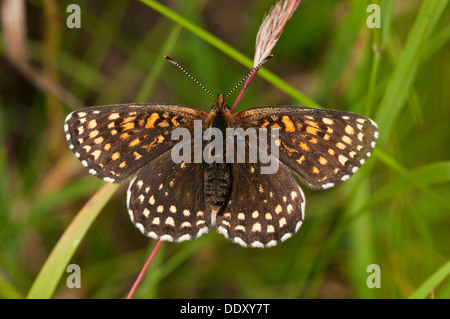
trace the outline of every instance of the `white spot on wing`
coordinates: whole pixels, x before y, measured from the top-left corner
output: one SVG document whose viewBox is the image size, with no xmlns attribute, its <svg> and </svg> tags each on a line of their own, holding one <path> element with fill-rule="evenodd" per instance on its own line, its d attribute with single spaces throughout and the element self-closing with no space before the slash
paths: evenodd
<svg viewBox="0 0 450 319">
<path fill-rule="evenodd" d="M 172 236 L 166 234 L 166 235 L 161 236 L 160 239 L 162 241 L 166 241 L 173 242 L 174 240 Z"/>
<path fill-rule="evenodd" d="M 233 240 L 233 242 L 238 244 L 244 247 L 247 247 L 247 245 L 241 238 L 237 237 L 236 236 Z"/>
<path fill-rule="evenodd" d="M 332 187 L 336 184 L 332 183 L 328 183 L 323 185 L 322 186 L 323 189 L 327 189 Z"/>
<path fill-rule="evenodd" d="M 110 183 L 114 183 L 116 181 L 113 179 L 108 177 L 104 177 L 103 180 Z"/>
<path fill-rule="evenodd" d="M 250 246 L 256 248 L 264 248 L 264 246 L 261 242 L 257 241 L 253 241 L 255 242 L 252 242 Z"/>
</svg>

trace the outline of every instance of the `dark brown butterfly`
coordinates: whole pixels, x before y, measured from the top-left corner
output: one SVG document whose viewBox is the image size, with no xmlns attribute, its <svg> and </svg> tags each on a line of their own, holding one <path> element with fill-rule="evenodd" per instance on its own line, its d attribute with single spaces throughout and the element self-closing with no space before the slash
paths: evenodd
<svg viewBox="0 0 450 319">
<path fill-rule="evenodd" d="M 153 104 L 127 104 L 84 108 L 67 115 L 64 127 L 69 147 L 90 173 L 108 182 L 120 183 L 132 178 L 129 186 L 127 204 L 130 217 L 135 226 L 145 235 L 158 240 L 177 242 L 194 239 L 215 228 L 228 239 L 245 247 L 268 247 L 276 245 L 295 234 L 304 220 L 305 200 L 303 192 L 288 169 L 296 173 L 301 181 L 312 189 L 324 189 L 332 187 L 346 180 L 357 171 L 372 153 L 378 136 L 377 125 L 369 118 L 351 113 L 322 109 L 292 106 L 274 106 L 251 108 L 232 115 L 221 93 L 209 114 L 197 109 L 179 105 Z M 279 168 L 277 174 L 261 174 L 261 162 L 229 163 L 183 162 L 176 164 L 171 157 L 171 150 L 180 141 L 171 139 L 173 130 L 183 128 L 194 134 L 194 120 L 201 121 L 203 131 L 213 126 L 225 132 L 226 128 L 258 128 L 278 129 L 279 137 L 276 143 L 279 148 Z"/>
</svg>

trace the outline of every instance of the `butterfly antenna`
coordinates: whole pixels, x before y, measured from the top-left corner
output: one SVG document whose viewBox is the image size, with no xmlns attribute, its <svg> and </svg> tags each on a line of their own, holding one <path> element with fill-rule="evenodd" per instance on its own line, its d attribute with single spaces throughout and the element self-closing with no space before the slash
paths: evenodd
<svg viewBox="0 0 450 319">
<path fill-rule="evenodd" d="M 196 79 L 190 74 L 177 62 L 168 56 L 166 55 L 163 57 L 169 62 L 176 66 L 192 80 L 197 84 L 212 97 L 212 98 L 216 103 L 216 99 L 212 93 Z"/>
<path fill-rule="evenodd" d="M 243 82 L 245 81 L 257 70 L 265 63 L 271 58 L 274 56 L 271 53 L 270 55 L 260 62 L 257 66 L 253 67 L 249 73 L 225 96 L 225 101 Z"/>
</svg>

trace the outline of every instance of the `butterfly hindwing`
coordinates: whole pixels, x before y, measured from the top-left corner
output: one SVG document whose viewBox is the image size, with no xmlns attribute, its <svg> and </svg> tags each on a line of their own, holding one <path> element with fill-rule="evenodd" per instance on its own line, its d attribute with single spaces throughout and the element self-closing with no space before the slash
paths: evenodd
<svg viewBox="0 0 450 319">
<path fill-rule="evenodd" d="M 305 184 L 314 189 L 325 189 L 336 185 L 352 176 L 372 153 L 378 136 L 377 125 L 369 118 L 352 113 L 330 110 L 290 106 L 271 106 L 248 109 L 237 113 L 234 117 L 238 126 L 244 128 L 255 127 L 279 130 L 279 140 L 274 142 L 279 148 L 279 159 L 294 171 Z"/>
<path fill-rule="evenodd" d="M 280 162 L 277 174 L 261 174 L 261 165 L 257 163 L 232 164 L 233 180 L 230 198 L 222 213 L 218 214 L 216 227 L 226 238 L 245 247 L 269 247 L 274 246 L 287 239 L 297 232 L 302 223 L 304 217 L 305 201 L 303 192 L 285 165 Z"/>
<path fill-rule="evenodd" d="M 195 119 L 203 120 L 207 114 L 202 111 L 184 106 L 151 104 L 127 104 L 125 105 L 118 105 L 84 108 L 71 113 L 67 116 L 64 127 L 69 147 L 84 166 L 88 168 L 90 173 L 109 182 L 121 182 L 128 178 L 142 167 L 168 150 L 178 141 L 171 140 L 171 133 L 175 128 L 182 127 L 192 131 Z"/>
<path fill-rule="evenodd" d="M 211 210 L 205 203 L 203 187 L 203 164 L 192 163 L 188 164 L 184 163 L 176 164 L 171 160 L 171 150 L 151 162 L 139 172 L 130 184 L 128 191 L 128 210 L 133 224 L 140 229 L 144 235 L 159 240 L 179 242 L 196 238 L 207 232 L 211 222 Z"/>
</svg>

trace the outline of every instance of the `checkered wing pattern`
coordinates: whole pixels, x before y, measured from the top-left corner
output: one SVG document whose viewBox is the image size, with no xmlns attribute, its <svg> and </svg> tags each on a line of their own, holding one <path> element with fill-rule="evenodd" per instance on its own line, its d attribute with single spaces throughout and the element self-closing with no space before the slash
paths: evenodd
<svg viewBox="0 0 450 319">
<path fill-rule="evenodd" d="M 171 151 L 168 151 L 150 163 L 139 172 L 129 186 L 127 201 L 129 214 L 133 223 L 146 236 L 159 240 L 177 242 L 194 239 L 209 231 L 211 220 L 211 210 L 205 202 L 203 184 L 204 164 L 187 163 L 175 164 L 171 158 Z"/>
<path fill-rule="evenodd" d="M 145 165 L 171 148 L 177 141 L 171 140 L 171 132 L 178 127 L 183 127 L 193 131 L 193 121 L 197 119 L 204 119 L 208 115 L 204 112 L 193 108 L 176 105 L 142 104 L 127 104 L 125 105 L 118 105 L 84 108 L 71 113 L 66 118 L 64 127 L 69 147 L 84 166 L 88 168 L 90 173 L 109 182 L 121 182 L 128 178 Z"/>
<path fill-rule="evenodd" d="M 269 247 L 274 246 L 287 239 L 297 232 L 303 221 L 305 206 L 305 198 L 301 189 L 285 165 L 280 163 L 277 174 L 261 174 L 261 164 L 243 163 L 244 164 L 233 164 L 233 181 L 230 199 L 222 214 L 217 216 L 217 229 L 228 239 L 245 247 Z"/>
<path fill-rule="evenodd" d="M 279 140 L 275 141 L 279 148 L 279 159 L 294 171 L 305 184 L 314 189 L 324 189 L 332 187 L 351 177 L 373 152 L 378 134 L 377 123 L 366 117 L 352 113 L 330 110 L 290 106 L 271 106 L 254 108 L 242 111 L 234 115 L 237 125 L 245 129 L 251 127 L 279 129 Z"/>
</svg>

